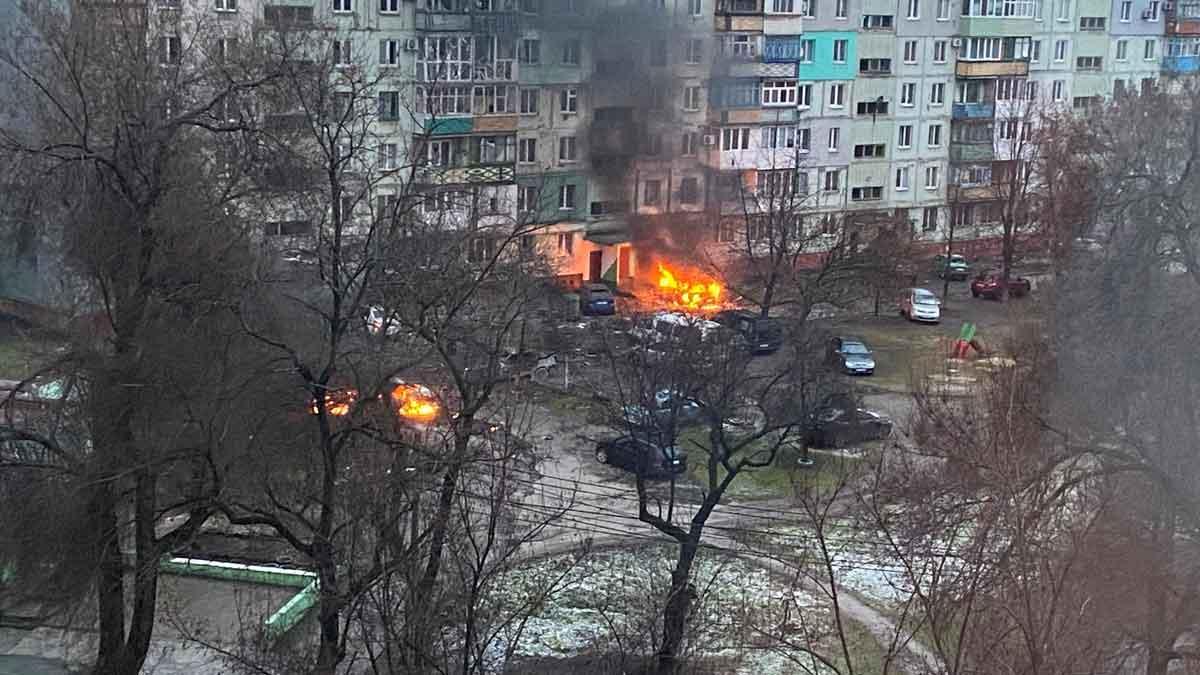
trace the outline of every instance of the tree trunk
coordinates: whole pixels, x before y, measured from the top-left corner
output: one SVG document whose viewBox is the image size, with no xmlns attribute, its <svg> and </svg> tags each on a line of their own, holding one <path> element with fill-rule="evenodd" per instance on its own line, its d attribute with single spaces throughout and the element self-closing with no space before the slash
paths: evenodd
<svg viewBox="0 0 1200 675">
<path fill-rule="evenodd" d="M 682 543 L 676 565 L 672 573 L 671 587 L 664 610 L 663 619 L 663 638 L 658 657 L 658 675 L 675 675 L 678 667 L 678 654 L 683 642 L 686 624 L 694 592 L 690 583 L 690 573 L 698 549 L 699 537 L 692 534 L 687 541 Z"/>
<path fill-rule="evenodd" d="M 125 645 L 124 672 L 132 674 L 140 673 L 149 649 L 155 623 L 159 556 L 157 549 L 155 526 L 157 507 L 156 482 L 150 470 L 142 469 L 136 475 L 134 512 L 135 560 L 134 595 L 129 630 Z"/>
<path fill-rule="evenodd" d="M 318 610 L 319 643 L 314 675 L 333 675 L 342 657 L 340 649 L 340 606 L 336 592 L 336 573 L 332 571 L 332 561 L 328 559 L 319 564 L 320 587 L 319 591 Z"/>
<path fill-rule="evenodd" d="M 95 488 L 90 510 L 95 517 L 100 540 L 97 588 L 99 644 L 94 672 L 98 675 L 120 673 L 125 638 L 124 573 L 119 541 L 118 518 L 110 484 L 104 481 Z"/>
<path fill-rule="evenodd" d="M 425 673 L 430 667 L 430 640 L 432 627 L 428 621 L 438 578 L 440 574 L 442 552 L 445 545 L 457 482 L 470 440 L 469 431 L 473 422 L 473 416 L 465 415 L 460 419 L 455 439 L 455 457 L 443 476 L 439 494 L 438 504 L 429 529 L 429 549 L 425 568 L 413 591 L 406 621 L 406 649 L 409 655 L 406 661 L 413 673 Z"/>
</svg>

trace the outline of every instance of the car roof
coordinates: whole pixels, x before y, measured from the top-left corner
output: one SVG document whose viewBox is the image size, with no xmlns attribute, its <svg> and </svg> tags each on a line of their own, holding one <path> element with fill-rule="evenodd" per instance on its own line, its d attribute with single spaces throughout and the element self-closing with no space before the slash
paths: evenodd
<svg viewBox="0 0 1200 675">
<path fill-rule="evenodd" d="M 862 339 L 855 337 L 849 337 L 843 336 L 838 338 L 843 345 L 848 344 L 856 344 L 861 345 L 865 347 L 865 343 Z"/>
<path fill-rule="evenodd" d="M 601 283 L 588 283 L 584 284 L 584 288 L 588 290 L 597 290 L 610 291 L 609 287 L 605 284 Z"/>
<path fill-rule="evenodd" d="M 700 317 L 696 317 L 679 313 L 669 312 L 659 312 L 654 315 L 654 320 L 685 326 L 698 326 L 712 328 L 720 327 L 717 323 Z"/>
</svg>

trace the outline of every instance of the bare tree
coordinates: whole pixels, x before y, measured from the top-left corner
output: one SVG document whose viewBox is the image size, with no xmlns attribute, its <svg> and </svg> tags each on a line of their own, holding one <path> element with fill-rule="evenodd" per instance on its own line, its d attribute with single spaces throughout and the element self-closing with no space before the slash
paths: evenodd
<svg viewBox="0 0 1200 675">
<path fill-rule="evenodd" d="M 71 595 L 88 587 L 95 593 L 99 634 L 96 673 L 140 672 L 153 632 L 159 560 L 193 534 L 213 509 L 208 500 L 219 487 L 204 463 L 223 444 L 211 435 L 235 396 L 234 344 L 215 333 L 227 318 L 227 291 L 238 288 L 250 261 L 248 241 L 226 209 L 232 201 L 211 159 L 214 148 L 247 129 L 238 119 L 215 113 L 237 96 L 256 90 L 273 77 L 268 71 L 246 68 L 240 59 L 213 59 L 214 46 L 225 36 L 188 12 L 159 17 L 143 5 L 82 5 L 66 10 L 43 2 L 24 5 L 32 31 L 22 48 L 0 52 L 0 64 L 23 94 L 21 122 L 3 129 L 0 144 L 6 156 L 22 156 L 29 170 L 59 188 L 44 213 L 57 222 L 45 230 L 81 289 L 78 309 L 100 316 L 101 333 L 79 332 L 71 349 L 43 373 L 69 384 L 57 412 L 32 430 L 9 410 L 3 425 L 3 439 L 42 447 L 38 482 L 49 498 L 69 499 L 85 508 L 55 512 L 76 522 L 42 529 L 42 533 L 58 530 L 76 537 L 71 554 L 51 561 L 51 568 L 85 560 L 92 564 L 59 590 Z M 32 565 L 16 570 L 35 579 L 47 567 Z M 31 467 L 5 463 L 5 468 L 28 472 Z M 133 560 L 133 575 L 126 574 L 126 560 Z"/>
<path fill-rule="evenodd" d="M 878 305 L 880 287 L 895 286 L 893 277 L 901 273 L 899 262 L 905 260 L 911 236 L 908 221 L 897 222 L 889 218 L 869 220 L 834 211 L 827 194 L 809 187 L 808 170 L 799 149 L 803 141 L 795 136 L 802 131 L 784 126 L 763 129 L 764 160 L 769 168 L 754 170 L 755 185 L 746 185 L 744 171 L 725 173 L 713 206 L 720 221 L 718 242 L 710 248 L 709 265 L 729 286 L 732 295 L 755 307 L 765 318 L 775 306 L 803 319 L 815 304 L 824 302 L 842 306 L 872 294 Z"/>
<path fill-rule="evenodd" d="M 665 492 L 651 488 L 645 471 L 637 473 L 638 518 L 679 543 L 662 616 L 662 636 L 658 651 L 658 673 L 677 673 L 695 592 L 691 578 L 692 568 L 705 537 L 707 523 L 722 502 L 730 486 L 741 474 L 773 466 L 786 448 L 802 435 L 803 422 L 816 397 L 816 385 L 821 379 L 807 377 L 815 354 L 800 332 L 786 348 L 790 356 L 777 366 L 751 367 L 750 356 L 728 333 L 704 331 L 699 324 L 692 331 L 685 326 L 666 336 L 642 332 L 632 352 L 610 351 L 615 382 L 622 383 L 616 396 L 624 405 L 620 426 L 635 437 L 645 439 L 662 452 L 661 462 L 670 462 L 676 444 L 703 468 L 697 472 L 702 494 L 698 503 L 690 503 L 677 492 L 674 477 Z M 698 433 L 687 434 L 685 444 L 677 437 L 684 405 L 691 406 Z M 640 405 L 651 412 L 645 419 L 629 410 Z M 664 412 L 660 399 L 664 390 L 669 393 L 670 408 Z"/>
</svg>

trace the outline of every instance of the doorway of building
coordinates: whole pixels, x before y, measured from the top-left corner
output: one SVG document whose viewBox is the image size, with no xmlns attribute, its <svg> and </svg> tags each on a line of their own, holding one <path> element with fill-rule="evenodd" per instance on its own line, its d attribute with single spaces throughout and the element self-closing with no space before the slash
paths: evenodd
<svg viewBox="0 0 1200 675">
<path fill-rule="evenodd" d="M 589 281 L 594 282 L 600 282 L 602 277 L 602 273 L 603 251 L 592 251 L 589 255 Z"/>
</svg>

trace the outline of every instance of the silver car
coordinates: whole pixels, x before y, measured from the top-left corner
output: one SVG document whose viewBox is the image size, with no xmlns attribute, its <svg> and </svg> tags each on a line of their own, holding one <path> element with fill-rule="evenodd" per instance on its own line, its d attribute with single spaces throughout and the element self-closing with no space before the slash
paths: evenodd
<svg viewBox="0 0 1200 675">
<path fill-rule="evenodd" d="M 900 299 L 899 314 L 912 321 L 935 323 L 940 322 L 940 300 L 933 292 L 922 288 L 909 288 L 904 291 Z"/>
</svg>

